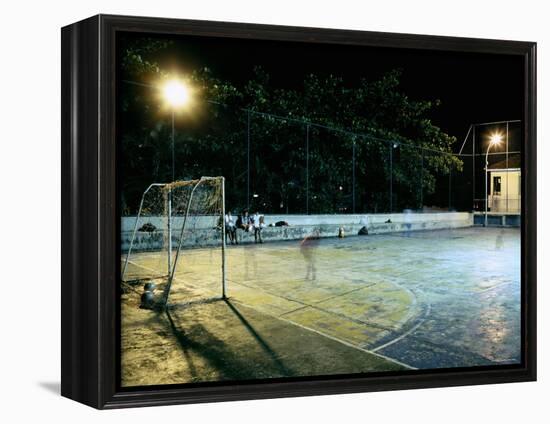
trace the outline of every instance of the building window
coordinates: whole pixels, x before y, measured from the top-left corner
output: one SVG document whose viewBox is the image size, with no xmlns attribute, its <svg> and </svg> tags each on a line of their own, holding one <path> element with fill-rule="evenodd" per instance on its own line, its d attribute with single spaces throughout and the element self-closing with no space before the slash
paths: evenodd
<svg viewBox="0 0 550 424">
<path fill-rule="evenodd" d="M 494 176 L 493 179 L 493 195 L 500 195 L 501 193 L 501 176 Z"/>
</svg>

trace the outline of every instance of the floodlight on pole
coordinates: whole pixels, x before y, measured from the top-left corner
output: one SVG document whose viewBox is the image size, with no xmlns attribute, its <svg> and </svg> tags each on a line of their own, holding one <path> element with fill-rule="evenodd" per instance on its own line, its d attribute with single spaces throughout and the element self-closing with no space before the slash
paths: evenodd
<svg viewBox="0 0 550 424">
<path fill-rule="evenodd" d="M 162 88 L 163 96 L 166 102 L 173 108 L 183 107 L 189 102 L 190 98 L 190 91 L 188 86 L 184 83 L 177 79 L 173 79 L 166 82 Z"/>
<path fill-rule="evenodd" d="M 490 145 L 497 145 L 501 143 L 503 139 L 503 138 L 502 134 L 498 133 L 493 133 L 490 137 Z"/>
<path fill-rule="evenodd" d="M 175 113 L 176 109 L 185 107 L 190 101 L 191 97 L 189 87 L 184 83 L 177 79 L 170 79 L 162 87 L 162 95 L 165 101 L 171 108 L 171 156 L 172 164 L 171 168 L 172 172 L 172 177 L 171 182 L 174 182 L 175 178 Z M 168 275 L 171 275 L 172 271 L 172 195 L 171 190 L 168 193 L 168 220 L 167 224 L 168 240 L 168 255 L 167 259 Z"/>
<path fill-rule="evenodd" d="M 488 156 L 490 148 L 493 146 L 499 145 L 502 142 L 503 138 L 502 134 L 498 132 L 494 132 L 496 133 L 491 134 L 489 138 L 489 143 L 486 154 L 485 167 L 485 207 L 484 226 L 487 227 L 488 223 Z"/>
<path fill-rule="evenodd" d="M 190 103 L 191 99 L 191 89 L 186 83 L 179 79 L 174 78 L 165 82 L 161 87 L 162 96 L 167 105 L 171 108 L 172 118 L 172 134 L 171 138 L 172 162 L 172 182 L 175 178 L 175 156 L 174 152 L 175 134 L 175 113 L 177 109 L 182 109 Z"/>
</svg>

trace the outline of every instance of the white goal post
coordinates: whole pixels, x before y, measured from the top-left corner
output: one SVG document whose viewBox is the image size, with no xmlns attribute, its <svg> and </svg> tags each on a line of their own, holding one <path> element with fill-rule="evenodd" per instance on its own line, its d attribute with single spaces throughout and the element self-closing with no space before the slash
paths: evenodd
<svg viewBox="0 0 550 424">
<path fill-rule="evenodd" d="M 158 282 L 162 287 L 162 297 L 155 303 L 162 308 L 167 308 L 174 281 L 177 277 L 178 266 L 182 267 L 181 261 L 184 250 L 200 248 L 209 248 L 211 257 L 219 248 L 220 256 L 212 266 L 220 267 L 219 277 L 221 285 L 221 297 L 226 299 L 225 264 L 225 177 L 201 177 L 200 179 L 175 181 L 170 183 L 153 183 L 144 192 L 141 198 L 137 216 L 133 217 L 122 217 L 123 221 L 133 219 L 133 226 L 130 236 L 122 237 L 121 272 L 122 283 Z"/>
</svg>

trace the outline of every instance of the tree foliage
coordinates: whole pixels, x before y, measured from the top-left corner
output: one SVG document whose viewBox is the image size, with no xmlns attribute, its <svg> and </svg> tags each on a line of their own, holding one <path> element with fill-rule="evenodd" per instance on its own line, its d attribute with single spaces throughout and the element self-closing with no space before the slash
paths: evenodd
<svg viewBox="0 0 550 424">
<path fill-rule="evenodd" d="M 257 67 L 252 78 L 241 86 L 220 79 L 208 68 L 199 69 L 187 77 L 195 98 L 192 111 L 178 115 L 175 140 L 176 178 L 196 178 L 202 175 L 224 175 L 227 181 L 227 202 L 230 208 L 243 208 L 251 201 L 254 208 L 273 213 L 304 213 L 307 207 L 310 213 L 363 212 L 383 212 L 389 209 L 391 175 L 393 209 L 418 208 L 423 193 L 424 199 L 435 192 L 438 178 L 462 167 L 461 161 L 449 154 L 455 140 L 431 122 L 429 115 L 439 102 L 410 99 L 400 88 L 401 70 L 393 70 L 374 82 L 364 79 L 352 85 L 336 75 L 307 75 L 299 88 L 275 87 L 267 70 Z M 171 123 L 169 111 L 163 108 L 154 88 L 134 84 L 161 80 L 170 76 L 153 60 L 168 44 L 153 40 L 142 40 L 127 46 L 122 55 L 121 68 L 124 82 L 121 92 L 121 134 L 123 166 L 123 197 L 129 214 L 134 212 L 142 190 L 151 182 L 168 181 L 171 177 Z"/>
</svg>

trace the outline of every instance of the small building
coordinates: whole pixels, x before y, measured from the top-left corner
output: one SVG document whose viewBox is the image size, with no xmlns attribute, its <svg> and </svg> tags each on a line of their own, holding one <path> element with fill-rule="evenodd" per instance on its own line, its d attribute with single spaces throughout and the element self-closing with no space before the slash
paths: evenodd
<svg viewBox="0 0 550 424">
<path fill-rule="evenodd" d="M 508 160 L 505 159 L 489 165 L 488 168 L 489 185 L 488 192 L 488 207 L 491 213 L 502 213 L 519 214 L 521 211 L 521 171 L 520 158 L 519 154 L 509 155 Z"/>
</svg>

